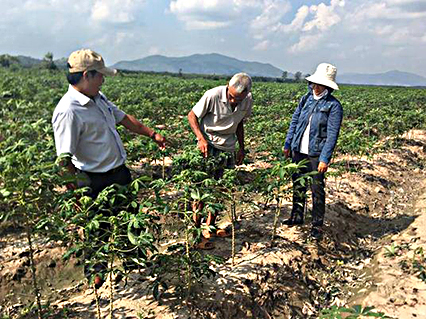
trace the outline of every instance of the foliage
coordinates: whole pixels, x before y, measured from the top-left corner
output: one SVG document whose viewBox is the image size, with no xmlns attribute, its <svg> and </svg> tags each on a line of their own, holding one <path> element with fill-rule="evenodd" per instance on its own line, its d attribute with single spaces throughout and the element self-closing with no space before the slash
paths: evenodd
<svg viewBox="0 0 426 319">
<path fill-rule="evenodd" d="M 9 67 L 13 65 L 19 64 L 19 60 L 17 57 L 11 56 L 7 54 L 3 54 L 1 55 L 0 56 L 0 66 L 5 67 Z"/>
<path fill-rule="evenodd" d="M 418 247 L 413 251 L 413 255 L 411 259 L 404 259 L 400 261 L 399 260 L 399 265 L 405 273 L 414 274 L 421 280 L 426 283 L 426 258 L 424 255 L 423 247 Z"/>
<path fill-rule="evenodd" d="M 385 256 L 388 257 L 393 257 L 397 256 L 400 249 L 399 245 L 398 247 L 393 241 L 390 247 L 385 247 Z"/>
<path fill-rule="evenodd" d="M 373 311 L 375 307 L 367 307 L 363 308 L 361 305 L 357 305 L 350 308 L 334 306 L 327 309 L 322 310 L 319 319 L 341 319 L 343 318 L 348 319 L 352 319 L 368 317 L 381 318 L 385 318 L 392 319 L 388 316 L 381 312 L 377 312 Z"/>
<path fill-rule="evenodd" d="M 212 275 L 211 264 L 222 262 L 218 258 L 200 253 L 192 249 L 200 238 L 200 228 L 194 227 L 191 203 L 201 201 L 205 203 L 199 214 L 205 216 L 210 212 L 224 211 L 230 205 L 232 212 L 239 203 L 239 192 L 250 196 L 260 193 L 278 206 L 288 194 L 290 177 L 296 167 L 282 158 L 282 147 L 291 116 L 306 88 L 306 84 L 255 82 L 253 86 L 253 115 L 245 125 L 246 143 L 248 151 L 247 161 L 266 161 L 272 168 L 255 170 L 248 185 L 241 184 L 233 173 L 226 173 L 223 179 L 212 179 L 212 172 L 217 163 L 202 158 L 189 131 L 186 115 L 192 106 L 196 104 L 205 91 L 213 87 L 226 84 L 227 79 L 223 77 L 198 78 L 184 74 L 180 76 L 132 73 L 123 73 L 116 77 L 106 79 L 102 89 L 108 98 L 126 112 L 135 116 L 150 127 L 161 126 L 173 145 L 167 152 L 159 152 L 157 146 L 149 139 L 133 135 L 119 128 L 131 164 L 136 164 L 144 170 L 135 172 L 138 176 L 129 187 L 109 187 L 95 200 L 84 196 L 84 190 L 75 193 L 66 191 L 61 187 L 67 180 L 59 181 L 52 129 L 50 121 L 54 108 L 66 90 L 67 84 L 64 71 L 51 72 L 44 69 L 20 69 L 0 68 L 0 222 L 21 225 L 25 220 L 30 238 L 38 233 L 47 235 L 53 240 L 62 240 L 69 248 L 66 258 L 72 254 L 82 258 L 84 249 L 96 250 L 95 257 L 88 266 L 96 262 L 109 262 L 108 273 L 127 272 L 123 264 L 130 262 L 152 274 L 154 280 L 153 291 L 157 298 L 161 296 L 161 291 L 176 283 L 189 291 L 190 286 Z M 343 103 L 344 119 L 336 151 L 339 154 L 371 155 L 377 150 L 378 141 L 397 141 L 396 137 L 413 128 L 424 128 L 426 121 L 426 91 L 412 88 L 344 86 L 333 94 Z M 166 251 L 158 251 L 162 224 L 159 218 L 175 218 L 180 217 L 180 236 L 176 245 L 169 246 Z M 413 260 L 406 263 L 423 281 L 426 277 L 424 255 L 418 250 Z M 148 173 L 152 160 L 162 163 L 163 171 L 161 180 L 153 171 Z M 164 156 L 170 156 L 174 161 L 170 170 L 164 170 Z M 322 315 L 339 314 L 339 307 L 323 310 Z M 76 230 L 94 234 L 90 237 L 78 237 Z M 399 251 L 395 245 L 388 248 L 390 255 L 396 255 Z M 103 236 L 97 233 L 103 225 L 107 225 Z M 382 147 L 391 147 L 393 142 L 381 143 Z M 53 61 L 53 54 L 45 57 L 46 62 Z M 359 310 L 367 313 L 373 310 Z"/>
</svg>

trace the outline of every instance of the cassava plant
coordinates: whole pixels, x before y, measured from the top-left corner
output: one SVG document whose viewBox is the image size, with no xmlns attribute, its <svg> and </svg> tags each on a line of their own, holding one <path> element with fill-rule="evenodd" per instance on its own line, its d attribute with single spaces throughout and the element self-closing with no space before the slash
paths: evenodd
<svg viewBox="0 0 426 319">
<path fill-rule="evenodd" d="M 9 212 L 3 221 L 4 223 L 8 218 L 16 224 L 24 225 L 29 253 L 29 265 L 32 277 L 33 291 L 38 318 L 42 317 L 43 312 L 39 282 L 37 277 L 35 251 L 37 250 L 33 240 L 37 234 L 50 231 L 50 224 L 44 221 L 53 214 L 56 192 L 52 185 L 56 177 L 56 167 L 50 155 L 51 145 L 46 144 L 45 140 L 47 121 L 41 120 L 32 123 L 27 123 L 22 126 L 19 140 L 15 140 L 11 136 L 0 143 L 0 183 L 2 187 L 0 203 L 7 207 Z"/>
<path fill-rule="evenodd" d="M 110 282 L 114 273 L 126 274 L 132 269 L 145 267 L 148 259 L 156 250 L 154 243 L 154 233 L 158 227 L 155 221 L 159 218 L 151 211 L 159 207 L 151 203 L 151 197 L 140 200 L 136 196 L 146 186 L 142 179 L 137 179 L 127 186 L 112 185 L 106 188 L 94 199 L 84 195 L 84 189 L 64 197 L 57 220 L 57 229 L 62 231 L 57 233 L 63 235 L 62 239 L 68 244 L 69 249 L 63 258 L 68 258 L 72 253 L 84 261 L 86 270 L 92 270 L 92 275 L 89 281 L 93 283 L 95 273 L 94 265 L 105 265 L 103 270 L 99 273 L 105 280 L 109 274 Z M 111 283 L 110 298 L 110 316 L 113 312 L 113 289 Z M 63 231 L 65 229 L 72 230 L 81 229 L 82 231 Z M 84 196 L 75 196 L 80 192 Z"/>
</svg>

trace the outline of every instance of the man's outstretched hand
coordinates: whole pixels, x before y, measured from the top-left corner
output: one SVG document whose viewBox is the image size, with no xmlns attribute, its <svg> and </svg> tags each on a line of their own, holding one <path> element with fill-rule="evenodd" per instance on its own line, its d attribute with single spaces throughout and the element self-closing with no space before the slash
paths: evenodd
<svg viewBox="0 0 426 319">
<path fill-rule="evenodd" d="M 166 148 L 167 141 L 165 137 L 158 133 L 155 133 L 154 137 L 153 138 L 154 142 L 156 142 L 160 149 L 163 150 Z"/>
<path fill-rule="evenodd" d="M 201 152 L 205 158 L 208 157 L 208 145 L 207 141 L 203 138 L 199 140 L 197 146 L 198 144 L 198 147 Z"/>
<path fill-rule="evenodd" d="M 235 164 L 240 165 L 242 164 L 245 157 L 245 153 L 244 149 L 239 149 L 239 152 L 238 150 L 236 160 L 237 163 Z"/>
</svg>

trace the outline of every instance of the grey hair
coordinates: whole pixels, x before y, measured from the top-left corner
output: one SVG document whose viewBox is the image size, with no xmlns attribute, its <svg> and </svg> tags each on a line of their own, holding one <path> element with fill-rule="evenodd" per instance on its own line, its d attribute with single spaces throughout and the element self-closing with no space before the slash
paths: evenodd
<svg viewBox="0 0 426 319">
<path fill-rule="evenodd" d="M 244 73 L 238 73 L 233 76 L 229 82 L 229 86 L 231 86 L 235 89 L 238 94 L 240 94 L 244 92 L 250 92 L 251 90 L 252 84 L 252 80 L 250 76 L 248 74 Z"/>
</svg>

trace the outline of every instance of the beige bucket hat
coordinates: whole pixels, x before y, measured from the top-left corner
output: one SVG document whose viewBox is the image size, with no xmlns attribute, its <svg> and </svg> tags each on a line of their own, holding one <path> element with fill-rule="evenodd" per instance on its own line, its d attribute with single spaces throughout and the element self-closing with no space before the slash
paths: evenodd
<svg viewBox="0 0 426 319">
<path fill-rule="evenodd" d="M 336 82 L 335 81 L 337 72 L 337 68 L 334 66 L 328 63 L 322 63 L 318 65 L 316 70 L 314 74 L 306 78 L 307 81 L 329 87 L 335 90 L 339 90 L 339 88 Z"/>
<path fill-rule="evenodd" d="M 114 76 L 117 72 L 117 70 L 106 67 L 103 59 L 101 55 L 89 49 L 81 49 L 71 53 L 68 59 L 69 69 L 69 73 L 74 73 L 95 70 L 104 75 L 109 76 Z"/>
</svg>

